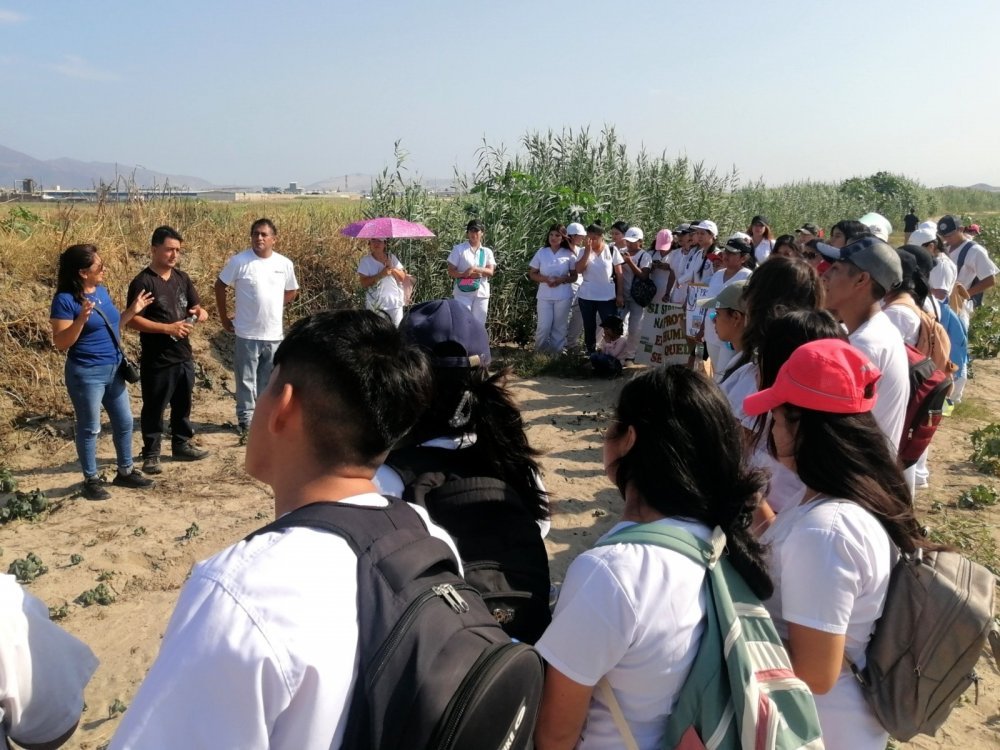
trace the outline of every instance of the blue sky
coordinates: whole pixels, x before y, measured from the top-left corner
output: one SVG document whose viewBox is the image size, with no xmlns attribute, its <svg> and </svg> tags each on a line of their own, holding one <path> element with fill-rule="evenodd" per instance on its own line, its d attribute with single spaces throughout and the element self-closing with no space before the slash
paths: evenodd
<svg viewBox="0 0 1000 750">
<path fill-rule="evenodd" d="M 997 0 L 838 0 L 573 1 L 534 0 L 393 2 L 176 0 L 166 3 L 53 0 L 0 0 L 0 80 L 6 105 L 0 120 L 0 144 L 38 157 L 120 162 L 227 184 L 305 184 L 345 173 L 374 173 L 391 161 L 393 141 L 401 139 L 413 170 L 429 177 L 449 177 L 454 167 L 471 169 L 481 140 L 515 149 L 525 131 L 611 124 L 634 149 L 680 154 L 774 184 L 797 179 L 830 180 L 888 169 L 934 184 L 1000 183 L 1000 4 Z"/>
</svg>

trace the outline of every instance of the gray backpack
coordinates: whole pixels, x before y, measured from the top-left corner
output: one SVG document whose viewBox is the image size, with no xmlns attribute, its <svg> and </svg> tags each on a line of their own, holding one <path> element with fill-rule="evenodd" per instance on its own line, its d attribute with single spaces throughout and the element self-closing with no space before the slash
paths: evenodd
<svg viewBox="0 0 1000 750">
<path fill-rule="evenodd" d="M 973 682 L 979 685 L 975 667 L 987 643 L 992 647 L 994 659 L 1000 664 L 1000 636 L 994 616 L 995 577 L 989 570 L 952 551 L 918 552 L 902 555 L 892 570 L 885 607 L 866 650 L 867 663 L 863 671 L 850 664 L 869 705 L 884 728 L 897 740 L 906 741 L 918 734 L 933 735 L 945 721 L 959 698 Z"/>
</svg>

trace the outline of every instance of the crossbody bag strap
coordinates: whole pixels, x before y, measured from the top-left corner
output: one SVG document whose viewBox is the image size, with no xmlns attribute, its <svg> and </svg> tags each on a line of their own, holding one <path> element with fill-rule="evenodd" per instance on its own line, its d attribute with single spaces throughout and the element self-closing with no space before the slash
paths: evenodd
<svg viewBox="0 0 1000 750">
<path fill-rule="evenodd" d="M 117 333 L 111 325 L 107 317 L 99 307 L 95 304 L 93 311 L 98 313 L 104 322 L 111 336 L 117 350 L 124 357 L 124 352 Z"/>
<path fill-rule="evenodd" d="M 602 700 L 609 709 L 615 725 L 621 735 L 625 750 L 639 750 L 639 746 L 632 733 L 624 716 L 622 709 L 615 696 L 612 688 L 606 676 L 597 683 L 596 688 Z"/>
<path fill-rule="evenodd" d="M 957 267 L 957 273 L 961 273 L 969 251 L 974 243 L 970 240 L 967 240 L 963 245 L 959 252 Z"/>
</svg>

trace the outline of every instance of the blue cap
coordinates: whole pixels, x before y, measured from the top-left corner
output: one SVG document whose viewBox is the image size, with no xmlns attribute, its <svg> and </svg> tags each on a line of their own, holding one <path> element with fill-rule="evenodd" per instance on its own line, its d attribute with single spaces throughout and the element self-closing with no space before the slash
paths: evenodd
<svg viewBox="0 0 1000 750">
<path fill-rule="evenodd" d="M 488 336 L 485 326 L 476 319 L 468 308 L 454 298 L 429 301 L 413 306 L 402 322 L 399 330 L 407 339 L 429 354 L 433 367 L 486 367 L 491 359 Z"/>
</svg>

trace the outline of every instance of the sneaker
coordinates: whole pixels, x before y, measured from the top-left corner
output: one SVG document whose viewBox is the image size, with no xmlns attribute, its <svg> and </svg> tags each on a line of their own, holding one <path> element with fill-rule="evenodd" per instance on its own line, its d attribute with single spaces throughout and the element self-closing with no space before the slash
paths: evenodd
<svg viewBox="0 0 1000 750">
<path fill-rule="evenodd" d="M 143 489 L 148 488 L 154 485 L 154 481 L 146 477 L 137 469 L 133 468 L 130 473 L 124 474 L 118 471 L 112 482 L 113 486 L 137 489 Z"/>
<path fill-rule="evenodd" d="M 209 451 L 197 447 L 188 441 L 173 448 L 172 453 L 174 460 L 191 461 L 195 461 L 203 459 L 209 455 Z"/>
<path fill-rule="evenodd" d="M 239 436 L 238 441 L 238 445 L 243 446 L 247 445 L 249 426 L 242 423 L 238 425 L 237 431 Z"/>
<path fill-rule="evenodd" d="M 87 500 L 98 501 L 108 500 L 111 496 L 109 492 L 105 487 L 105 481 L 99 476 L 85 478 L 82 493 Z"/>
<path fill-rule="evenodd" d="M 160 461 L 160 457 L 157 455 L 152 455 L 143 458 L 142 471 L 145 474 L 156 475 L 162 473 L 162 467 Z"/>
</svg>

